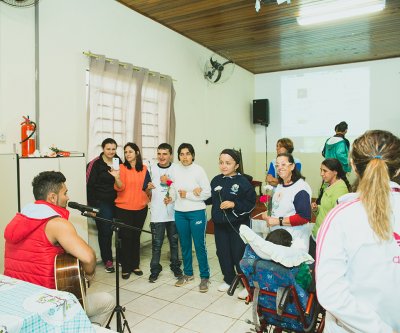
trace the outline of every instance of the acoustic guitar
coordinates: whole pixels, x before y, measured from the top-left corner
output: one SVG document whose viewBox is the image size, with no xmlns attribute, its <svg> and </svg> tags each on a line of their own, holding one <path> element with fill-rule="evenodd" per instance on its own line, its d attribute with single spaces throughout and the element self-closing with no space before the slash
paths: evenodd
<svg viewBox="0 0 400 333">
<path fill-rule="evenodd" d="M 78 259 L 67 253 L 56 256 L 54 268 L 55 272 L 55 282 L 57 290 L 69 292 L 76 296 L 76 297 L 82 306 L 84 310 L 86 310 L 85 305 L 86 307 L 86 291 L 87 287 L 83 269 Z"/>
</svg>

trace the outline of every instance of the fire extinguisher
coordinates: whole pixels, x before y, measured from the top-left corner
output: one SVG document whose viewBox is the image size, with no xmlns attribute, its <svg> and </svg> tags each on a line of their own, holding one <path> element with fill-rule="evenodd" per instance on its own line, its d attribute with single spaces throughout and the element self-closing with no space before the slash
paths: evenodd
<svg viewBox="0 0 400 333">
<path fill-rule="evenodd" d="M 36 146 L 35 138 L 34 135 L 36 131 L 36 123 L 30 120 L 28 115 L 27 117 L 23 116 L 24 120 L 21 124 L 21 153 L 22 157 L 27 157 L 35 152 Z"/>
</svg>

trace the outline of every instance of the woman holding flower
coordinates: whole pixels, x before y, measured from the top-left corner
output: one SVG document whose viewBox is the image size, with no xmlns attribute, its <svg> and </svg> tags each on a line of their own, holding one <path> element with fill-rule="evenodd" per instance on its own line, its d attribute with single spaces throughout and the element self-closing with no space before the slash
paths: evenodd
<svg viewBox="0 0 400 333">
<path fill-rule="evenodd" d="M 212 218 L 214 226 L 215 239 L 217 254 L 222 273 L 224 277 L 224 282 L 219 286 L 218 290 L 222 292 L 226 292 L 232 283 L 237 273 L 242 273 L 239 263 L 243 256 L 245 248 L 245 245 L 239 235 L 239 227 L 243 224 L 250 226 L 250 213 L 254 209 L 256 200 L 256 194 L 254 188 L 246 178 L 237 172 L 240 161 L 239 155 L 232 149 L 225 149 L 220 153 L 219 160 L 219 167 L 222 174 L 215 176 L 211 182 Z"/>
<path fill-rule="evenodd" d="M 282 153 L 277 156 L 275 168 L 276 167 L 278 178 L 279 183 L 274 193 L 272 200 L 272 206 L 271 217 L 266 212 L 262 214 L 262 219 L 266 220 L 268 226 L 273 230 L 281 228 L 285 229 L 291 233 L 294 241 L 302 242 L 301 246 L 308 252 L 310 232 L 308 224 L 311 218 L 311 188 L 305 181 L 299 170 L 295 167 L 295 161 L 292 155 L 288 153 Z"/>
<path fill-rule="evenodd" d="M 267 210 L 266 211 L 267 215 L 270 216 L 271 214 L 272 202 L 272 198 L 274 190 L 274 187 L 270 185 L 267 185 L 265 186 L 266 194 L 260 196 L 259 201 L 259 202 L 264 204 Z M 260 215 L 259 213 L 258 215 Z"/>
</svg>

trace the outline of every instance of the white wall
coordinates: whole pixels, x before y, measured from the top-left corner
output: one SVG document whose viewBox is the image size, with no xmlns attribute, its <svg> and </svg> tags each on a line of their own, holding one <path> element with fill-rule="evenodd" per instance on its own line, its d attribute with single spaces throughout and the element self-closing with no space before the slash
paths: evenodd
<svg viewBox="0 0 400 333">
<path fill-rule="evenodd" d="M 34 89 L 35 85 L 34 74 L 35 70 L 34 53 L 34 8 L 23 9 L 13 8 L 0 1 L 0 133 L 6 134 L 6 142 L 0 142 L 0 153 L 8 153 L 13 152 L 13 143 L 17 142 L 20 136 L 20 124 L 22 120 L 22 115 L 34 115 L 35 103 L 35 94 Z"/>
<path fill-rule="evenodd" d="M 250 106 L 254 96 L 254 75 L 238 66 L 229 80 L 223 84 L 215 85 L 208 83 L 203 76 L 203 68 L 206 60 L 211 55 L 211 51 L 112 0 L 40 0 L 39 4 L 40 50 L 40 118 L 38 123 L 40 134 L 40 150 L 45 151 L 53 144 L 63 149 L 86 152 L 87 138 L 87 119 L 85 93 L 85 74 L 89 61 L 82 51 L 89 51 L 173 76 L 176 93 L 175 111 L 177 120 L 175 149 L 182 142 L 192 142 L 196 151 L 196 161 L 205 168 L 210 178 L 218 173 L 218 154 L 224 147 L 242 148 L 247 173 L 251 174 L 256 170 L 254 141 L 255 129 L 251 122 Z M 6 142 L 0 142 L 0 153 L 12 153 L 14 143 L 19 150 L 20 124 L 23 115 L 29 115 L 35 120 L 34 25 L 34 8 L 13 8 L 0 2 L 0 134 L 5 134 Z"/>
<path fill-rule="evenodd" d="M 275 155 L 274 146 L 280 135 L 280 78 L 284 73 L 276 73 L 253 75 L 237 66 L 229 81 L 219 85 L 213 85 L 204 80 L 202 73 L 205 60 L 213 52 L 111 0 L 40 0 L 40 14 L 40 149 L 45 150 L 52 144 L 71 150 L 86 151 L 87 133 L 87 118 L 85 106 L 85 71 L 88 66 L 88 58 L 81 53 L 88 50 L 169 75 L 175 79 L 177 128 L 176 145 L 184 141 L 192 143 L 196 150 L 196 161 L 205 167 L 210 178 L 218 172 L 217 163 L 218 152 L 226 147 L 242 148 L 246 173 L 253 175 L 258 180 L 264 180 L 265 150 L 265 134 L 263 126 L 251 124 L 250 106 L 253 99 L 269 98 L 270 102 L 270 125 L 268 129 L 268 161 Z M 0 1 L 0 132 L 6 135 L 6 142 L 0 142 L 0 153 L 13 152 L 13 145 L 19 141 L 20 124 L 22 115 L 34 116 L 34 8 L 13 8 Z M 371 68 L 371 127 L 387 129 L 399 135 L 399 114 L 400 96 L 398 90 L 400 78 L 400 58 L 363 63 Z M 315 194 L 319 186 L 319 167 L 322 157 L 319 153 L 309 154 L 297 153 L 304 166 L 303 172 L 312 186 Z M 324 69 L 319 68 L 294 71 L 290 73 L 301 73 Z M 326 136 L 332 135 L 332 124 L 327 124 Z M 361 64 L 330 66 L 336 68 L 357 66 Z"/>
<path fill-rule="evenodd" d="M 205 166 L 211 177 L 217 171 L 217 152 L 226 147 L 241 147 L 245 155 L 249 174 L 254 171 L 254 143 L 255 127 L 251 124 L 250 107 L 254 92 L 254 75 L 238 67 L 228 82 L 218 85 L 209 84 L 203 77 L 202 70 L 206 59 L 212 52 L 114 1 L 106 0 L 40 0 L 40 10 L 40 142 L 42 151 L 52 144 L 66 149 L 84 151 L 86 147 L 85 70 L 88 66 L 88 58 L 81 53 L 88 50 L 169 75 L 175 79 L 177 128 L 176 143 L 187 141 L 194 145 L 199 163 Z M 34 10 L 10 7 L 0 2 L 1 37 L 0 41 L 1 71 L 0 99 L 1 115 L 0 133 L 6 134 L 7 141 L 0 144 L 0 152 L 11 152 L 13 146 L 19 139 L 19 125 L 22 114 L 34 116 Z M 207 146 L 206 139 L 210 142 Z"/>
<path fill-rule="evenodd" d="M 270 107 L 270 124 L 268 128 L 268 163 L 276 156 L 275 145 L 277 140 L 282 137 L 281 130 L 281 77 L 286 74 L 302 74 L 331 69 L 339 69 L 366 66 L 370 69 L 370 129 L 381 129 L 388 130 L 399 136 L 400 134 L 400 93 L 399 89 L 400 85 L 400 58 L 324 67 L 314 68 L 300 70 L 255 75 L 255 99 L 269 98 Z M 317 196 L 318 191 L 321 181 L 319 174 L 320 162 L 324 159 L 319 151 L 314 153 L 303 153 L 295 150 L 301 146 L 295 141 L 295 148 L 294 155 L 302 160 L 302 172 L 312 187 L 314 196 Z M 265 179 L 265 169 L 259 166 L 265 165 L 265 134 L 263 126 L 257 125 L 256 134 L 256 164 L 259 168 L 256 172 L 257 179 Z M 320 146 L 323 147 L 324 140 L 328 137 L 334 134 L 333 128 L 335 124 L 326 123 L 326 138 L 316 138 L 315 140 L 320 140 Z M 321 109 L 320 119 L 316 119 L 316 123 L 322 123 L 326 114 Z M 351 132 L 351 124 L 349 124 L 348 136 L 351 142 L 355 138 Z M 355 175 L 351 175 L 352 180 Z M 307 136 L 306 132 L 303 136 Z"/>
</svg>

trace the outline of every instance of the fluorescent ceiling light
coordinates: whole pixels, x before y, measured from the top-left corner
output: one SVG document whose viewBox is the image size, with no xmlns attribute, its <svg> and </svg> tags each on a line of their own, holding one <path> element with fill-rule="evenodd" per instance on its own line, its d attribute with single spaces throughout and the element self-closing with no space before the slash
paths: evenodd
<svg viewBox="0 0 400 333">
<path fill-rule="evenodd" d="M 385 9 L 385 0 L 334 0 L 326 1 L 327 0 L 303 6 L 300 9 L 300 13 L 297 21 L 299 25 L 308 25 L 332 21 L 372 13 Z"/>
</svg>

